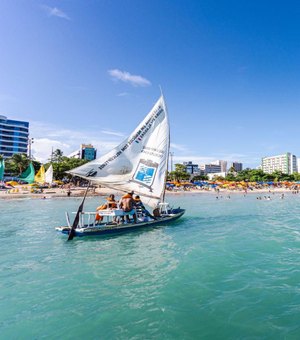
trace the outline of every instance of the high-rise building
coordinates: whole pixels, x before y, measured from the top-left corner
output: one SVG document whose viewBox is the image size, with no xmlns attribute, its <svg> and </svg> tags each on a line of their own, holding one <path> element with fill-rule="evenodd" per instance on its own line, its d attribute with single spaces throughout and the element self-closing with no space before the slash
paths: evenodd
<svg viewBox="0 0 300 340">
<path fill-rule="evenodd" d="M 221 165 L 213 164 L 205 164 L 200 166 L 200 170 L 201 170 L 205 173 L 203 174 L 216 173 L 221 173 Z"/>
<path fill-rule="evenodd" d="M 68 155 L 68 157 L 72 158 L 85 159 L 90 161 L 96 159 L 97 151 L 91 144 L 81 144 L 80 149 L 75 151 Z"/>
<path fill-rule="evenodd" d="M 96 159 L 97 151 L 93 146 L 94 145 L 88 144 L 81 144 L 80 150 L 81 158 L 81 159 L 90 160 L 90 161 Z"/>
<path fill-rule="evenodd" d="M 210 164 L 220 165 L 221 167 L 221 172 L 227 172 L 227 161 L 222 160 L 218 160 L 213 162 Z"/>
<path fill-rule="evenodd" d="M 235 172 L 239 172 L 242 171 L 243 167 L 242 163 L 236 162 L 232 162 L 229 168 L 233 168 Z"/>
<path fill-rule="evenodd" d="M 262 170 L 266 173 L 272 173 L 275 171 L 281 171 L 282 173 L 289 174 L 289 175 L 295 172 L 297 172 L 297 160 L 296 156 L 291 154 L 292 153 L 287 152 L 287 153 L 280 155 L 262 158 Z"/>
<path fill-rule="evenodd" d="M 23 153 L 27 154 L 28 150 L 29 132 L 29 122 L 13 120 L 8 119 L 4 116 L 0 116 L 0 154 L 6 158 L 10 157 L 14 154 L 19 153 Z"/>
<path fill-rule="evenodd" d="M 183 164 L 186 168 L 186 172 L 190 174 L 199 174 L 199 168 L 198 164 L 194 164 L 190 161 L 188 162 L 183 162 Z"/>
</svg>

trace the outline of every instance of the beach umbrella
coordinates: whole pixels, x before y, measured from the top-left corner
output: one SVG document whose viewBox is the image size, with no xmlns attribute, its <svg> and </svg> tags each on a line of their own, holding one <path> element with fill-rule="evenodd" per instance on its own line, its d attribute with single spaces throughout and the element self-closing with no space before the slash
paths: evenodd
<svg viewBox="0 0 300 340">
<path fill-rule="evenodd" d="M 4 184 L 8 185 L 13 186 L 19 185 L 19 183 L 15 181 L 9 181 Z"/>
</svg>

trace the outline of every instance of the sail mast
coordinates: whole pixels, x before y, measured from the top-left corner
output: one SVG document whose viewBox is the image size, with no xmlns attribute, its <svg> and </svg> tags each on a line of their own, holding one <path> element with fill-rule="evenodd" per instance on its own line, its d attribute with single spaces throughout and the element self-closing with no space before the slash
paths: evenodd
<svg viewBox="0 0 300 340">
<path fill-rule="evenodd" d="M 167 161 L 166 170 L 164 184 L 163 190 L 162 201 L 163 203 L 165 200 L 165 195 L 166 185 L 168 173 L 169 160 L 170 142 L 170 131 L 169 122 L 168 124 L 168 142 L 167 149 L 166 154 L 167 152 L 166 163 Z M 166 114 L 166 118 L 168 122 L 168 112 L 164 98 L 164 96 L 161 88 L 160 86 L 162 100 L 164 108 Z"/>
</svg>

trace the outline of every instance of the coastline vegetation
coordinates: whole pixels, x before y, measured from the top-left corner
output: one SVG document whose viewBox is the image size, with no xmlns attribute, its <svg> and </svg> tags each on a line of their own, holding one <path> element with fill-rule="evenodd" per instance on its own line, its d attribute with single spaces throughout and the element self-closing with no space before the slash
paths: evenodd
<svg viewBox="0 0 300 340">
<path fill-rule="evenodd" d="M 212 180 L 223 181 L 221 180 L 237 182 L 280 182 L 284 181 L 291 182 L 296 182 L 300 181 L 300 173 L 294 173 L 290 175 L 283 173 L 280 171 L 275 171 L 271 174 L 265 173 L 260 169 L 250 169 L 248 168 L 239 172 L 235 172 L 233 168 L 231 168 L 225 177 L 215 175 Z M 46 171 L 51 163 L 53 167 L 54 179 L 61 180 L 65 178 L 69 178 L 69 175 L 65 172 L 89 162 L 86 160 L 71 158 L 63 155 L 63 153 L 60 149 L 56 149 L 49 158 L 49 162 L 44 165 Z M 25 154 L 15 154 L 6 160 L 5 165 L 5 170 L 6 176 L 13 177 L 18 177 L 29 165 L 31 161 L 36 173 L 42 164 L 40 162 L 30 158 Z M 207 180 L 209 179 L 207 175 L 197 175 L 193 176 L 186 171 L 186 167 L 182 164 L 175 164 L 175 170 L 168 173 L 168 181 L 190 181 L 188 180 L 196 181 Z M 0 154 L 0 160 L 2 160 L 2 156 Z"/>
<path fill-rule="evenodd" d="M 217 175 L 213 177 L 213 180 L 223 181 L 222 180 L 228 181 L 239 182 L 245 181 L 246 182 L 279 182 L 286 181 L 291 182 L 300 181 L 300 173 L 294 173 L 290 175 L 284 173 L 280 171 L 275 171 L 271 174 L 263 172 L 261 169 L 246 169 L 236 173 L 232 167 L 225 177 L 219 176 Z M 189 180 L 197 181 L 202 180 L 208 180 L 208 176 L 204 175 L 197 175 L 193 176 L 186 171 L 186 167 L 182 164 L 175 164 L 175 171 L 168 172 L 168 180 L 172 181 L 172 180 L 176 181 Z"/>
<path fill-rule="evenodd" d="M 53 174 L 55 179 L 59 180 L 70 177 L 66 174 L 66 170 L 67 171 L 84 164 L 89 161 L 80 159 L 72 158 L 64 156 L 62 151 L 60 149 L 56 149 L 52 154 L 48 162 L 44 166 L 46 171 L 49 167 L 51 163 L 53 167 Z M 33 159 L 31 159 L 25 154 L 15 154 L 11 157 L 6 159 L 5 164 L 5 175 L 11 177 L 19 177 L 23 171 L 25 171 L 31 162 L 32 162 L 35 172 L 38 171 L 42 163 Z"/>
</svg>

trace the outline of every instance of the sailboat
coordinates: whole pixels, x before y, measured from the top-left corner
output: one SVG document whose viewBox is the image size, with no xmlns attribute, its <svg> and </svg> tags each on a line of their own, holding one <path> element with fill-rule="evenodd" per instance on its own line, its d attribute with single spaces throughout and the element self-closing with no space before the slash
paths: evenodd
<svg viewBox="0 0 300 340">
<path fill-rule="evenodd" d="M 3 158 L 1 161 L 0 159 L 0 181 L 2 181 L 4 177 L 5 166 L 5 162 Z"/>
<path fill-rule="evenodd" d="M 34 168 L 32 162 L 31 162 L 25 171 L 19 176 L 19 180 L 26 182 L 30 184 L 32 184 L 34 181 L 35 173 Z"/>
<path fill-rule="evenodd" d="M 116 220 L 124 215 L 122 209 L 104 210 L 97 212 L 84 212 L 78 210 L 73 224 L 71 227 L 69 215 L 66 213 L 68 226 L 56 227 L 58 231 L 68 234 L 72 232 L 75 236 L 98 235 L 124 232 L 157 225 L 163 225 L 179 218 L 186 212 L 182 208 L 173 209 L 165 201 L 165 190 L 167 175 L 170 141 L 170 134 L 169 123 L 166 105 L 162 95 L 151 110 L 131 134 L 120 144 L 102 157 L 69 171 L 69 173 L 105 187 L 127 193 L 132 192 L 141 197 L 144 204 L 159 211 L 156 217 L 142 216 L 135 222 L 117 224 Z M 103 222 L 98 225 L 95 224 L 95 213 L 103 216 Z M 82 210 L 84 199 L 79 209 Z"/>
<path fill-rule="evenodd" d="M 52 185 L 53 179 L 53 167 L 51 163 L 45 174 L 45 182 L 49 184 L 50 185 Z"/>
<path fill-rule="evenodd" d="M 43 165 L 42 164 L 39 170 L 36 174 L 34 178 L 34 180 L 36 183 L 43 184 L 45 183 L 45 169 Z"/>
</svg>

